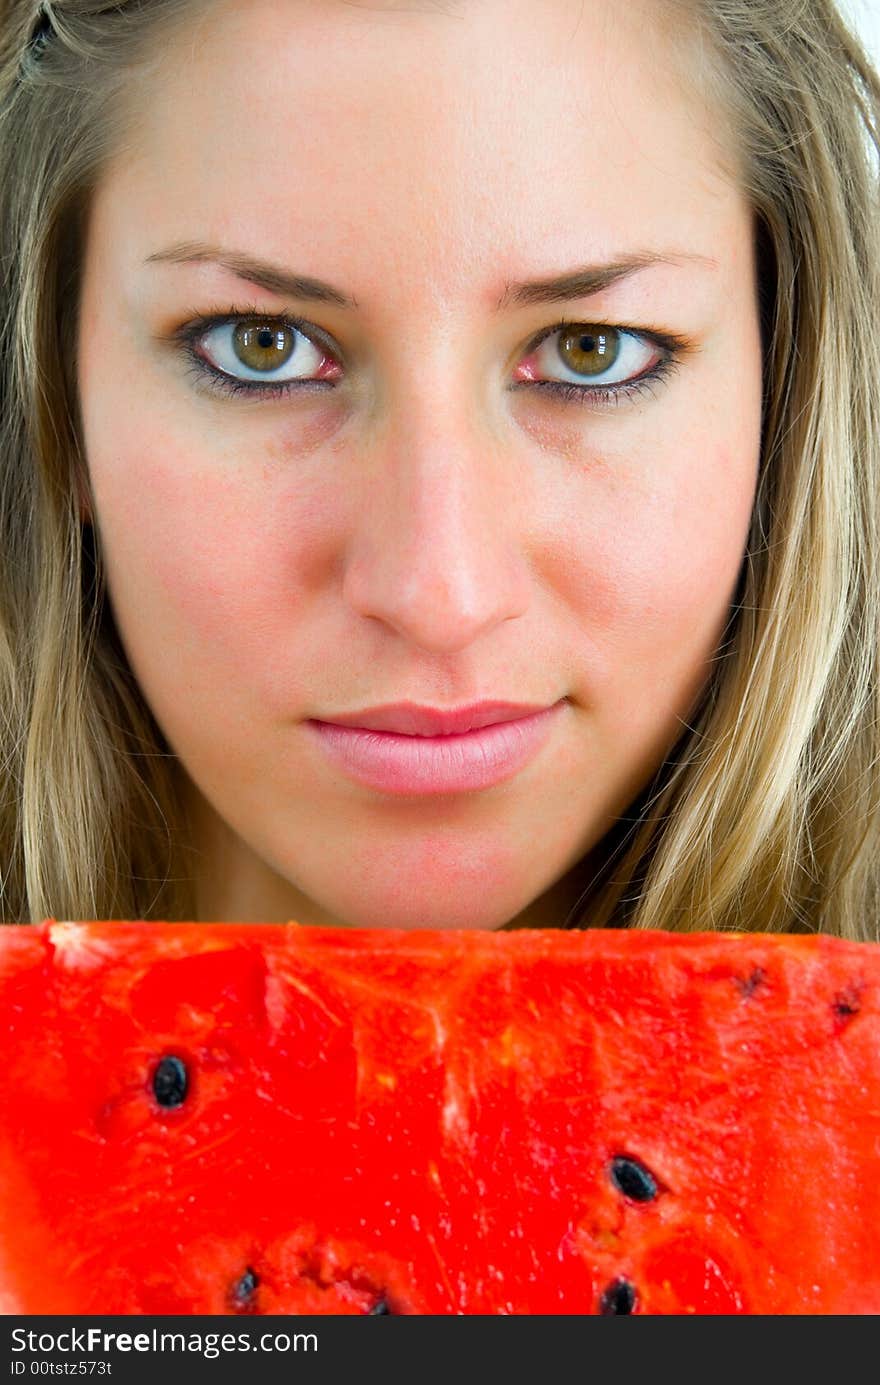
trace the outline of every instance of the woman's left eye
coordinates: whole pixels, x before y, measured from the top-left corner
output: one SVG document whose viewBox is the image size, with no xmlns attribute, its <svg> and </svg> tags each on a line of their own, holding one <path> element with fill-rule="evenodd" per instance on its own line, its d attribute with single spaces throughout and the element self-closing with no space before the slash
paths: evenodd
<svg viewBox="0 0 880 1385">
<path fill-rule="evenodd" d="M 256 399 L 282 398 L 294 392 L 333 389 L 344 372 L 323 333 L 313 325 L 255 313 L 231 313 L 221 317 L 199 318 L 175 333 L 192 364 L 193 374 L 211 390 Z M 657 332 L 643 333 L 603 324 L 564 322 L 548 328 L 533 340 L 517 368 L 512 389 L 537 388 L 563 399 L 599 406 L 619 403 L 664 378 L 676 366 L 687 345 L 683 339 Z"/>
<path fill-rule="evenodd" d="M 604 324 L 562 323 L 542 334 L 524 361 L 518 366 L 515 388 L 525 385 L 550 391 L 564 398 L 578 397 L 617 403 L 621 395 L 629 396 L 651 381 L 659 380 L 672 366 L 674 359 L 674 343 Z"/>
</svg>

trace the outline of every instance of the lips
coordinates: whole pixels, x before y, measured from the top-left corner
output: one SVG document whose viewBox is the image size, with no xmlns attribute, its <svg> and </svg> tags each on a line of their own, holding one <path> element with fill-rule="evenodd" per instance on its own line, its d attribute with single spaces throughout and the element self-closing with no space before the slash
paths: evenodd
<svg viewBox="0 0 880 1385">
<path fill-rule="evenodd" d="M 565 699 L 523 715 L 522 704 L 482 704 L 478 711 L 461 709 L 451 716 L 431 709 L 405 708 L 383 708 L 352 714 L 351 720 L 392 721 L 395 726 L 421 726 L 471 723 L 471 730 L 434 734 L 410 730 L 402 731 L 310 719 L 303 728 L 326 762 L 358 784 L 384 794 L 430 795 L 476 792 L 511 780 L 537 757 L 550 738 L 566 704 Z M 473 726 L 474 717 L 481 717 L 483 725 Z"/>
<path fill-rule="evenodd" d="M 411 703 L 387 704 L 354 712 L 313 719 L 316 723 L 426 737 L 458 735 L 487 726 L 518 720 L 548 709 L 553 703 L 516 703 L 504 701 L 484 701 L 456 709 L 438 709 Z"/>
</svg>

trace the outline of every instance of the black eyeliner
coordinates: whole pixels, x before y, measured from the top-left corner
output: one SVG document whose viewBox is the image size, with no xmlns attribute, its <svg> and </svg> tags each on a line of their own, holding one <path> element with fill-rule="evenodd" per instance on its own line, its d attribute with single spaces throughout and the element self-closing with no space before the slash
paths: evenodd
<svg viewBox="0 0 880 1385">
<path fill-rule="evenodd" d="M 296 331 L 337 362 L 337 355 L 320 329 L 304 319 L 284 314 L 271 314 L 252 305 L 218 314 L 193 314 L 185 324 L 161 339 L 181 347 L 188 360 L 188 373 L 203 392 L 259 402 L 282 399 L 296 393 L 315 393 L 337 388 L 337 382 L 331 380 L 297 379 L 275 383 L 240 380 L 214 366 L 194 348 L 214 328 L 251 319 Z M 666 380 L 696 348 L 693 340 L 655 328 L 639 328 L 618 324 L 596 324 L 580 319 L 562 319 L 544 328 L 531 339 L 524 354 L 529 355 L 554 333 L 573 328 L 598 328 L 639 337 L 666 353 L 653 368 L 632 380 L 604 386 L 552 380 L 516 381 L 507 388 L 513 392 L 525 388 L 542 390 L 557 400 L 595 407 L 615 406 L 644 393 L 653 393 L 653 386 Z"/>
</svg>

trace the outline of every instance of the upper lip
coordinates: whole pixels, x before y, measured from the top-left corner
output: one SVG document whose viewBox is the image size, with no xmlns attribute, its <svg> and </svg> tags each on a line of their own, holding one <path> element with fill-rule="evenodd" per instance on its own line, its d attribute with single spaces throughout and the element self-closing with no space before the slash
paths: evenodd
<svg viewBox="0 0 880 1385">
<path fill-rule="evenodd" d="M 334 724 L 372 730 L 387 731 L 411 735 L 430 736 L 458 734 L 492 724 L 514 720 L 545 710 L 551 703 L 529 704 L 502 701 L 485 701 L 454 709 L 438 709 L 409 702 L 383 705 L 354 712 L 313 719 Z"/>
</svg>

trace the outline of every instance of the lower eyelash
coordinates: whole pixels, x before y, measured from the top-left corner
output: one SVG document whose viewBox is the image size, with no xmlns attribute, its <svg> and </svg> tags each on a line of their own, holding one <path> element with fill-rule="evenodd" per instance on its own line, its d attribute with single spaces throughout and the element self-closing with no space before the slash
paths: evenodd
<svg viewBox="0 0 880 1385">
<path fill-rule="evenodd" d="M 536 389 L 548 392 L 559 400 L 592 407 L 615 406 L 644 393 L 654 394 L 654 385 L 667 379 L 681 364 L 672 353 L 660 360 L 653 369 L 635 380 L 610 386 L 581 385 L 560 381 L 520 381 L 511 386 L 511 390 Z M 184 343 L 190 363 L 187 373 L 202 387 L 225 396 L 249 397 L 255 400 L 277 400 L 296 393 L 313 393 L 337 387 L 335 382 L 327 380 L 295 380 L 272 384 L 241 381 L 214 367 L 193 349 L 193 333 Z M 232 319 L 221 319 L 209 325 Z M 204 334 L 204 321 L 200 329 Z"/>
<path fill-rule="evenodd" d="M 668 359 L 659 363 L 650 373 L 631 382 L 610 387 L 586 386 L 554 381 L 522 381 L 510 388 L 517 390 L 524 388 L 546 391 L 559 400 L 585 406 L 619 406 L 621 402 L 646 393 L 654 394 L 654 385 L 668 378 L 678 368 L 678 361 Z M 295 392 L 310 393 L 336 388 L 333 381 L 299 380 L 274 385 L 243 382 L 216 369 L 196 358 L 187 373 L 211 391 L 222 395 L 277 400 Z"/>
<path fill-rule="evenodd" d="M 200 386 L 221 395 L 244 396 L 259 399 L 278 399 L 289 395 L 296 391 L 309 393 L 335 388 L 335 382 L 326 380 L 294 380 L 272 384 L 263 384 L 241 381 L 217 369 L 194 354 L 186 373 Z"/>
<path fill-rule="evenodd" d="M 565 382 L 545 381 L 519 382 L 512 388 L 518 389 L 525 387 L 546 390 L 559 399 L 589 406 L 597 403 L 617 406 L 624 401 L 646 393 L 655 394 L 654 385 L 667 379 L 677 370 L 679 363 L 673 356 L 662 359 L 651 371 L 632 381 L 610 386 L 584 386 Z"/>
</svg>

